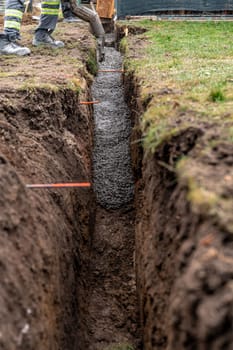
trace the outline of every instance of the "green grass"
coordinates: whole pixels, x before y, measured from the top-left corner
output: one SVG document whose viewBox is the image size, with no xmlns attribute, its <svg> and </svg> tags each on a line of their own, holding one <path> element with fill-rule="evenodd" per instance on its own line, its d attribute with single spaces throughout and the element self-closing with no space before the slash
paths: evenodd
<svg viewBox="0 0 233 350">
<path fill-rule="evenodd" d="M 121 41 L 119 47 L 120 52 L 125 55 L 127 52 L 127 39 L 125 36 Z"/>
<path fill-rule="evenodd" d="M 210 94 L 210 100 L 213 102 L 222 102 L 226 100 L 226 98 L 223 91 L 222 91 L 220 87 L 219 89 L 217 86 L 217 88 L 213 88 Z"/>
<path fill-rule="evenodd" d="M 96 75 L 98 70 L 98 65 L 97 61 L 96 52 L 94 49 L 90 49 L 89 51 L 88 60 L 87 58 L 87 63 L 86 63 L 88 71 L 93 75 Z"/>
<path fill-rule="evenodd" d="M 232 43 L 233 31 L 233 22 L 189 22 L 159 21 L 153 22 L 148 20 L 135 23 L 135 25 L 147 28 L 147 32 L 139 36 L 140 40 L 135 41 L 129 37 L 127 51 L 125 41 L 123 45 L 126 53 L 125 64 L 127 69 L 134 71 L 140 83 L 142 98 L 146 101 L 150 95 L 148 108 L 143 117 L 143 128 L 145 136 L 145 146 L 154 149 L 163 135 L 167 135 L 179 118 L 180 125 L 190 123 L 190 115 L 192 115 L 192 123 L 198 123 L 203 121 L 225 123 L 233 122 L 233 47 Z M 138 58 L 131 54 L 137 50 Z"/>
</svg>

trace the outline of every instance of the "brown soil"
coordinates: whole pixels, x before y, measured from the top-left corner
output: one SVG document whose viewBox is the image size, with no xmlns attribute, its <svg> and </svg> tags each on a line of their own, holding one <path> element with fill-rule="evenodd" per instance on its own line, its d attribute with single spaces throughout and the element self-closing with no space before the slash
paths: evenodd
<svg viewBox="0 0 233 350">
<path fill-rule="evenodd" d="M 136 179 L 136 260 L 137 288 L 140 301 L 140 312 L 143 331 L 143 343 L 146 350 L 164 349 L 171 350 L 193 349 L 204 350 L 214 349 L 228 350 L 233 349 L 233 295 L 232 291 L 233 265 L 232 244 L 233 220 L 232 216 L 233 160 L 233 148 L 231 143 L 221 141 L 224 137 L 221 129 L 217 126 L 205 123 L 196 125 L 194 116 L 190 116 L 193 120 L 193 125 L 164 141 L 154 154 L 143 153 L 138 142 L 141 138 L 139 124 L 141 115 L 145 107 L 141 102 L 139 85 L 135 77 L 130 75 L 126 80 L 126 91 L 131 106 L 134 123 L 132 146 L 133 165 Z M 175 163 L 184 156 L 184 165 L 177 170 Z M 209 147 L 212 141 L 216 142 L 216 147 Z"/>
<path fill-rule="evenodd" d="M 137 239 L 139 291 L 143 311 L 142 316 L 144 327 L 144 341 L 146 349 L 232 349 L 233 342 L 232 333 L 232 324 L 233 296 L 231 288 L 233 274 L 232 265 L 232 233 L 216 218 L 212 219 L 201 212 L 195 214 L 187 200 L 187 188 L 185 183 L 178 183 L 173 173 L 158 164 L 158 158 L 147 160 L 150 165 L 145 166 L 144 179 L 147 189 L 144 195 L 141 212 L 142 219 L 137 227 Z M 186 134 L 180 135 L 180 140 L 174 140 L 176 147 L 192 143 L 199 130 L 187 130 Z M 163 153 L 163 160 L 168 155 Z M 226 173 L 228 166 L 225 162 Z"/>
<path fill-rule="evenodd" d="M 82 349 L 93 350 L 124 350 L 131 349 L 133 345 L 135 349 L 140 349 L 141 337 L 139 326 L 139 318 L 137 304 L 133 253 L 134 255 L 134 209 L 131 204 L 121 209 L 113 211 L 108 211 L 101 207 L 97 207 L 95 218 L 95 229 L 91 237 L 91 245 L 92 249 L 90 255 L 88 275 L 86 275 L 86 283 L 88 287 L 83 295 L 82 306 L 83 311 L 82 320 L 78 334 L 82 344 Z"/>
<path fill-rule="evenodd" d="M 75 42 L 73 49 L 64 49 L 62 53 L 57 53 L 50 50 L 34 50 L 31 56 L 26 58 L 6 57 L 1 56 L 0 135 L 1 208 L 0 221 L 0 261 L 1 277 L 0 300 L 1 307 L 0 316 L 0 348 L 6 350 L 25 349 L 73 349 L 77 341 L 78 311 L 78 287 L 80 283 L 79 272 L 82 266 L 82 253 L 86 251 L 89 240 L 89 229 L 93 204 L 92 193 L 89 189 L 34 190 L 26 189 L 25 183 L 44 183 L 82 181 L 91 180 L 92 123 L 91 112 L 88 108 L 79 105 L 79 98 L 88 99 L 88 90 L 78 97 L 75 89 L 70 89 L 63 75 L 72 72 L 87 85 L 85 67 L 80 59 L 87 61 L 89 47 L 94 48 L 94 43 L 86 28 L 62 27 L 63 37 L 66 41 L 68 31 Z M 54 82 L 55 90 L 43 84 Z M 31 27 L 23 27 L 26 36 Z M 64 62 L 67 57 L 67 52 L 72 60 Z M 41 88 L 36 86 L 42 81 Z"/>
<path fill-rule="evenodd" d="M 67 91 L 58 93 L 38 92 L 30 96 L 12 91 L 1 96 L 1 122 L 0 126 L 1 140 L 1 214 L 0 218 L 1 236 L 1 274 L 2 280 L 0 292 L 1 298 L 1 314 L 0 318 L 1 330 L 0 344 L 2 349 L 42 349 L 71 348 L 75 338 L 75 324 L 77 324 L 77 303 L 72 305 L 76 298 L 77 271 L 80 265 L 80 252 L 83 242 L 88 241 L 88 224 L 90 217 L 91 192 L 87 190 L 25 190 L 25 183 L 47 183 L 63 181 L 85 181 L 90 178 L 91 122 L 80 114 L 79 117 L 82 127 L 72 128 L 72 124 L 76 124 L 77 115 L 68 113 L 67 99 L 78 107 L 75 95 Z M 40 113 L 37 112 L 40 105 Z"/>
</svg>

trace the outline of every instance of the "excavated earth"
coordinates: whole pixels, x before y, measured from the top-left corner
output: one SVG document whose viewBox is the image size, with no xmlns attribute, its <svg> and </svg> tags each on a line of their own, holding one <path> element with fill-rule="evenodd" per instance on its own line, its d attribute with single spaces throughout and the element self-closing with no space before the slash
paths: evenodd
<svg viewBox="0 0 233 350">
<path fill-rule="evenodd" d="M 24 58 L 0 56 L 0 264 L 0 349 L 7 350 L 141 350 L 196 350 L 233 350 L 233 275 L 232 170 L 233 160 L 232 143 L 220 141 L 211 149 L 206 147 L 211 140 L 218 140 L 220 131 L 216 126 L 207 124 L 191 126 L 161 144 L 154 154 L 145 153 L 140 145 L 140 118 L 146 107 L 141 101 L 140 85 L 135 76 L 129 73 L 124 76 L 125 93 L 130 110 L 126 106 L 122 93 L 123 82 L 119 73 L 98 73 L 92 88 L 93 76 L 97 69 L 95 58 L 96 44 L 85 23 L 69 24 L 59 23 L 55 36 L 65 41 L 66 47 L 58 51 L 34 48 L 30 45 L 34 26 L 28 20 L 22 34 L 24 44 L 32 48 L 32 55 Z M 213 209 L 208 201 L 192 201 L 190 195 L 190 177 L 208 192 L 218 193 L 219 202 Z M 25 184 L 88 181 L 94 184 L 91 188 L 75 189 L 28 189 Z M 122 57 L 109 47 L 106 51 L 106 60 L 99 69 L 121 69 Z M 178 172 L 175 164 L 183 155 L 189 159 Z M 98 98 L 102 103 L 93 107 L 79 103 Z M 131 136 L 131 162 L 129 154 L 130 132 Z"/>
<path fill-rule="evenodd" d="M 178 126 L 181 118 L 186 118 L 189 126 L 162 140 L 154 153 L 144 152 L 141 146 L 142 135 L 139 122 L 147 106 L 142 98 L 139 78 L 132 73 L 125 74 L 125 89 L 126 97 L 131 108 L 131 115 L 133 123 L 131 150 L 135 180 L 136 234 L 135 243 L 137 290 L 139 299 L 140 317 L 143 333 L 143 342 L 145 350 L 229 350 L 233 349 L 233 181 L 233 146 L 226 129 L 232 128 L 232 123 L 225 123 L 223 115 L 221 124 L 197 121 L 194 111 L 188 111 L 176 118 L 170 128 Z M 142 28 L 128 27 L 129 34 L 127 59 L 138 57 L 143 39 L 134 35 L 142 32 Z M 124 36 L 124 26 L 119 26 L 118 37 Z"/>
<path fill-rule="evenodd" d="M 74 349 L 77 342 L 77 330 L 79 326 L 79 302 L 78 285 L 84 282 L 80 276 L 90 240 L 90 229 L 93 219 L 91 214 L 94 209 L 93 193 L 91 189 L 32 190 L 26 188 L 25 184 L 91 181 L 91 157 L 93 132 L 92 113 L 91 108 L 80 105 L 80 99 L 89 100 L 88 86 L 90 79 L 86 66 L 91 49 L 95 50 L 95 43 L 89 34 L 87 26 L 76 27 L 60 25 L 61 36 L 68 46 L 60 53 L 47 49 L 32 49 L 31 57 L 0 57 L 1 72 L 0 101 L 0 185 L 1 189 L 0 206 L 0 268 L 1 272 L 0 303 L 0 348 L 6 350 L 25 349 Z M 32 31 L 34 26 L 23 26 L 24 44 L 31 46 Z"/>
<path fill-rule="evenodd" d="M 0 300 L 0 348 L 5 350 L 26 349 L 63 349 L 98 350 L 118 348 L 124 349 L 139 348 L 140 341 L 139 318 L 134 269 L 134 235 L 133 178 L 130 161 L 129 146 L 130 125 L 129 112 L 124 101 L 121 74 L 108 76 L 108 86 L 104 88 L 103 77 L 97 77 L 92 93 L 101 101 L 100 109 L 93 114 L 92 105 L 83 105 L 79 103 L 91 100 L 92 73 L 96 72 L 96 43 L 89 31 L 88 25 L 82 22 L 74 25 L 59 23 L 56 35 L 65 42 L 66 47 L 58 51 L 31 47 L 33 27 L 27 19 L 27 26 L 23 26 L 23 43 L 32 49 L 31 57 L 1 57 L 0 134 L 1 209 L 0 218 L 0 261 L 1 277 Z M 94 169 L 94 188 L 74 189 L 28 189 L 26 184 L 68 182 L 91 182 Z M 122 57 L 113 48 L 106 48 L 106 60 L 102 68 L 109 64 L 113 68 L 122 66 Z M 108 123 L 107 139 L 99 134 L 99 126 Z M 118 104 L 122 104 L 121 115 L 117 114 Z M 106 116 L 102 120 L 100 110 Z M 114 130 L 111 140 L 111 124 Z M 111 167 L 106 169 L 103 163 Z M 93 139 L 95 147 L 93 156 Z M 104 108 L 107 103 L 110 109 Z"/>
</svg>

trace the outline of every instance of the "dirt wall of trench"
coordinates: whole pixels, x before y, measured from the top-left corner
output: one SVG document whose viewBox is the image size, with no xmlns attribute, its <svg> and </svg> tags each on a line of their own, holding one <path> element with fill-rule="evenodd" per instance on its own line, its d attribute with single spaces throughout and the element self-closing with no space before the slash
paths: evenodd
<svg viewBox="0 0 233 350">
<path fill-rule="evenodd" d="M 80 296 L 78 290 L 85 282 L 80 274 L 86 264 L 84 260 L 88 250 L 93 202 L 93 195 L 91 189 L 27 189 L 24 184 L 33 183 L 43 183 L 88 181 L 91 177 L 92 118 L 90 109 L 79 105 L 76 93 L 68 88 L 57 92 L 44 89 L 17 92 L 12 90 L 1 91 L 0 102 L 0 194 L 0 273 L 1 277 L 0 300 L 0 348 L 4 350 L 29 349 L 45 350 L 78 348 L 77 329 L 79 325 Z M 89 97 L 84 95 L 84 99 Z"/>
<path fill-rule="evenodd" d="M 187 156 L 191 159 L 192 171 L 197 175 L 197 180 L 219 194 L 227 203 L 232 195 L 232 179 L 229 175 L 233 163 L 232 154 L 232 145 L 220 143 L 217 147 L 200 157 L 201 152 L 206 146 L 211 138 L 217 138 L 218 131 L 206 125 L 201 125 L 187 128 L 168 140 L 163 142 L 154 154 L 143 152 L 141 145 L 140 117 L 145 109 L 140 98 L 140 89 L 136 78 L 131 74 L 125 76 L 126 97 L 131 107 L 133 127 L 131 149 L 136 188 L 135 198 L 136 214 L 136 263 L 137 285 L 143 334 L 144 350 L 174 350 L 193 349 L 204 350 L 215 349 L 230 350 L 233 346 L 232 328 L 233 324 L 232 261 L 232 227 L 226 210 L 223 215 L 208 212 L 208 202 L 197 208 L 191 203 L 187 179 L 179 175 L 175 167 L 178 159 L 183 156 Z M 228 184 L 224 182 L 224 178 L 229 180 Z"/>
</svg>

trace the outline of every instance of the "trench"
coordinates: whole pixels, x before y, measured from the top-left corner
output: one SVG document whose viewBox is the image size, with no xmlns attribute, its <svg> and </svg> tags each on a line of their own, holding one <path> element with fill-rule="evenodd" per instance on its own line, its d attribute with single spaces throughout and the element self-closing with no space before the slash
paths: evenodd
<svg viewBox="0 0 233 350">
<path fill-rule="evenodd" d="M 130 144 L 131 125 L 129 109 L 124 99 L 124 91 L 121 71 L 122 65 L 122 55 L 112 47 L 105 47 L 105 61 L 99 64 L 99 72 L 92 86 L 92 98 L 101 102 L 94 106 L 94 139 L 93 162 L 93 179 L 96 204 L 88 265 L 88 272 L 84 278 L 87 288 L 79 289 L 81 310 L 79 315 L 80 321 L 78 335 L 78 349 L 83 350 L 139 349 L 140 337 L 134 263 L 135 231 L 135 212 L 133 203 L 134 191 L 134 182 L 131 164 L 130 151 Z"/>
<path fill-rule="evenodd" d="M 80 107 L 75 93 L 68 89 L 61 92 L 38 90 L 31 94 L 10 92 L 2 99 L 0 111 L 2 120 L 0 125 L 1 143 L 0 166 L 1 182 L 0 246 L 5 248 L 1 251 L 0 264 L 1 275 L 5 277 L 0 293 L 2 303 L 0 319 L 0 348 L 4 350 L 58 349 L 71 350 L 133 350 L 146 349 L 176 350 L 200 348 L 232 349 L 232 288 L 227 290 L 227 284 L 232 278 L 232 264 L 228 263 L 228 246 L 232 241 L 232 235 L 198 213 L 194 214 L 187 200 L 186 183 L 177 183 L 176 173 L 171 170 L 178 157 L 195 151 L 196 144 L 203 133 L 200 128 L 188 128 L 165 143 L 152 155 L 145 155 L 136 140 L 140 139 L 138 127 L 132 131 L 130 113 L 136 128 L 143 108 L 139 99 L 136 82 L 130 74 L 125 78 L 124 89 L 131 104 L 132 114 L 125 103 L 121 72 L 99 72 L 92 87 L 93 99 L 100 100 L 100 104 L 94 106 L 94 130 L 93 173 L 95 199 L 91 191 L 61 190 L 26 193 L 24 184 L 28 181 L 46 179 L 49 183 L 58 178 L 70 181 L 74 179 L 89 180 L 92 145 L 92 121 L 91 110 Z M 106 50 L 106 61 L 100 64 L 99 70 L 121 70 L 122 58 L 119 52 L 108 46 Z M 205 259 L 209 243 L 204 240 L 208 232 L 216 238 L 215 248 L 221 250 L 227 256 L 221 261 L 216 252 L 200 264 L 200 257 Z M 215 323 L 208 319 L 208 311 L 216 302 Z M 230 163 L 230 150 L 224 153 L 226 173 Z M 11 185 L 16 189 L 17 197 L 12 199 Z M 203 307 L 201 314 L 196 313 L 197 307 Z M 131 165 L 136 179 L 135 190 Z M 130 157 L 130 135 L 133 139 Z M 141 332 L 140 324 L 143 324 L 143 342 Z M 85 99 L 91 98 L 87 89 Z M 7 159 L 12 159 L 13 167 Z"/>
<path fill-rule="evenodd" d="M 193 323 L 197 319 L 191 320 L 187 334 L 183 334 L 179 327 L 176 318 L 186 327 L 188 318 L 196 317 L 190 308 L 209 299 L 209 295 L 205 291 L 205 286 L 199 288 L 200 276 L 195 276 L 197 283 L 196 295 L 201 291 L 202 295 L 193 303 L 193 295 L 189 290 L 189 273 L 184 273 L 183 265 L 188 266 L 191 273 L 195 275 L 195 260 L 192 256 L 195 246 L 195 235 L 202 237 L 208 232 L 215 232 L 211 222 L 202 222 L 203 218 L 193 212 L 187 201 L 187 190 L 184 184 L 178 184 L 175 172 L 165 168 L 164 164 L 174 165 L 178 158 L 191 153 L 195 148 L 197 142 L 203 135 L 201 128 L 191 127 L 181 132 L 162 144 L 154 155 L 143 155 L 143 164 L 138 144 L 133 143 L 132 152 L 133 164 L 131 164 L 130 147 L 130 138 L 132 131 L 130 112 L 125 101 L 121 70 L 122 66 L 122 55 L 111 47 L 106 47 L 106 60 L 99 65 L 99 70 L 109 72 L 99 72 L 92 87 L 92 98 L 101 102 L 94 106 L 94 139 L 93 162 L 93 179 L 95 198 L 92 203 L 94 211 L 91 215 L 91 227 L 87 245 L 80 248 L 80 260 L 78 264 L 78 277 L 76 274 L 77 308 L 77 329 L 75 326 L 75 350 L 117 350 L 188 349 L 199 342 L 199 332 L 193 333 Z M 127 97 L 134 92 L 131 102 L 135 103 L 132 109 L 142 112 L 136 104 L 135 81 L 127 79 L 125 88 Z M 211 324 L 206 327 L 205 341 L 207 345 L 213 341 L 207 338 L 213 330 Z M 186 302 L 175 303 L 180 288 Z M 133 169 L 137 179 L 136 197 L 134 202 L 134 184 Z M 199 322 L 206 322 L 206 316 L 200 316 Z M 225 321 L 220 321 L 218 327 L 221 331 Z M 209 266 L 200 265 L 200 269 L 204 268 L 208 271 Z M 222 349 L 227 348 L 225 338 Z M 136 260 L 134 263 L 134 253 L 136 249 Z M 226 310 L 225 320 L 229 318 Z M 140 325 L 143 325 L 143 338 L 142 333 Z M 172 316 L 175 322 L 171 325 Z M 133 121 L 137 126 L 137 118 Z"/>
<path fill-rule="evenodd" d="M 5 250 L 0 252 L 0 269 L 4 277 L 4 282 L 0 289 L 0 299 L 4 300 L 0 315 L 0 348 L 4 350 L 58 349 L 71 350 L 140 350 L 141 340 L 134 260 L 135 240 L 134 178 L 131 166 L 130 149 L 131 119 L 129 110 L 124 100 L 122 75 L 120 71 L 103 73 L 99 72 L 92 87 L 92 97 L 102 103 L 94 106 L 93 116 L 90 106 L 80 106 L 76 92 L 69 89 L 51 91 L 44 88 L 21 92 L 10 91 L 8 95 L 1 97 L 0 115 L 3 121 L 0 126 L 1 143 L 0 148 L 1 197 L 0 202 L 3 209 L 0 216 L 0 241 Z M 25 191 L 25 184 L 44 181 L 50 183 L 61 181 L 73 182 L 75 178 L 81 182 L 91 180 L 91 155 L 92 151 L 94 199 L 92 189 L 53 189 Z M 106 47 L 106 60 L 99 65 L 99 70 L 120 70 L 122 66 L 122 55 L 112 47 Z M 84 100 L 90 100 L 90 92 L 87 88 L 80 97 Z M 12 183 L 17 191 L 17 201 L 11 198 L 11 190 Z M 9 101 L 14 100 L 14 105 L 9 108 Z M 94 133 L 94 150 L 91 149 Z"/>
<path fill-rule="evenodd" d="M 194 215 L 187 201 L 185 185 L 178 184 L 175 173 L 165 168 L 164 164 L 173 165 L 178 157 L 191 153 L 203 132 L 198 128 L 189 128 L 162 145 L 153 156 L 143 157 L 143 169 L 141 163 L 142 159 L 138 145 L 134 143 L 132 152 L 133 164 L 130 155 L 130 138 L 132 131 L 130 111 L 125 103 L 121 70 L 122 66 L 122 55 L 111 47 L 106 47 L 106 60 L 99 65 L 99 71 L 108 70 L 110 72 L 99 72 L 92 87 L 92 96 L 94 100 L 100 100 L 100 104 L 94 105 L 94 130 L 93 175 L 94 191 L 97 198 L 87 205 L 91 219 L 90 230 L 87 223 L 82 220 L 87 214 L 80 215 L 81 210 L 70 214 L 76 222 L 79 214 L 81 235 L 85 231 L 84 239 L 75 243 L 77 250 L 68 265 L 74 260 L 74 269 L 67 278 L 64 294 L 61 298 L 61 304 L 65 300 L 64 295 L 69 291 L 71 295 L 66 304 L 72 304 L 72 310 L 68 310 L 67 317 L 62 325 L 67 327 L 65 334 L 65 342 L 70 345 L 56 348 L 83 350 L 140 350 L 142 346 L 140 322 L 143 326 L 143 345 L 145 349 L 189 349 L 199 342 L 199 334 L 192 333 L 194 320 L 190 320 L 189 330 L 183 335 L 176 320 L 171 326 L 170 321 L 173 314 L 186 328 L 188 319 L 194 314 L 189 308 L 208 299 L 204 285 L 201 297 L 193 302 L 193 294 L 188 290 L 190 270 L 197 280 L 197 294 L 202 290 L 198 286 L 202 276 L 195 276 L 195 265 L 191 259 L 195 244 L 194 232 L 201 237 L 214 230 L 211 223 L 206 223 L 204 229 L 198 214 Z M 126 93 L 135 95 L 131 99 L 136 105 L 135 81 L 126 80 Z M 136 176 L 142 178 L 141 189 L 137 182 L 135 206 L 134 201 L 134 181 L 132 165 Z M 177 293 L 180 287 L 186 303 L 175 304 Z M 211 324 L 206 327 L 206 344 L 213 342 L 209 337 L 209 329 L 212 337 L 213 328 Z M 179 274 L 188 285 L 184 287 L 182 280 L 175 285 Z M 187 275 L 183 271 L 183 265 L 190 265 Z M 225 321 L 219 321 L 218 328 L 222 331 L 222 325 Z M 228 348 L 224 338 L 222 350 Z M 133 262 L 136 242 L 136 262 Z M 136 286 L 135 263 L 137 270 L 137 288 Z M 69 344 L 70 329 L 73 337 Z M 226 311 L 225 320 L 230 319 Z M 185 249 L 179 253 L 184 243 Z M 207 319 L 203 316 L 204 325 Z M 66 268 L 61 271 L 65 275 Z M 132 106 L 138 111 L 138 106 Z"/>
</svg>

